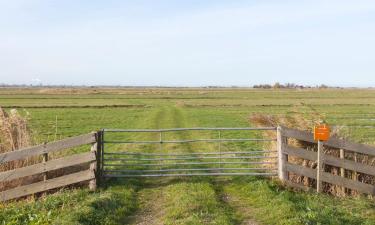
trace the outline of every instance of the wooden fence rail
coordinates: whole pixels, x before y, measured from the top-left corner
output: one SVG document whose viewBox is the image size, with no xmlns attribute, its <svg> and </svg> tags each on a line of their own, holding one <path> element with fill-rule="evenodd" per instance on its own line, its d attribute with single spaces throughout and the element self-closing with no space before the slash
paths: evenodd
<svg viewBox="0 0 375 225">
<path fill-rule="evenodd" d="M 279 174 L 279 178 L 287 184 L 297 187 L 307 188 L 296 183 L 290 182 L 288 174 L 290 172 L 302 176 L 308 177 L 317 180 L 317 186 L 321 182 L 332 184 L 359 191 L 359 192 L 368 194 L 375 195 L 375 186 L 372 184 L 362 182 L 355 179 L 346 178 L 344 173 L 341 171 L 349 170 L 356 174 L 357 172 L 373 176 L 375 176 L 375 166 L 370 165 L 345 158 L 345 152 L 350 152 L 354 154 L 358 153 L 366 155 L 370 157 L 375 156 L 375 147 L 348 141 L 333 137 L 329 141 L 321 143 L 323 146 L 327 146 L 331 149 L 337 149 L 338 157 L 326 154 L 322 151 L 319 157 L 317 152 L 301 148 L 298 148 L 288 145 L 288 139 L 292 138 L 297 140 L 314 144 L 318 144 L 314 139 L 312 133 L 283 127 L 278 127 Z M 318 166 L 321 165 L 321 171 L 308 167 L 292 163 L 287 159 L 291 156 L 316 162 Z M 339 168 L 340 174 L 337 175 L 324 171 L 324 165 L 329 165 Z"/>
<path fill-rule="evenodd" d="M 50 143 L 0 154 L 0 165 L 15 160 L 23 160 L 32 156 L 43 155 L 43 162 L 28 166 L 2 172 L 0 172 L 0 183 L 7 182 L 20 178 L 41 174 L 43 174 L 44 178 L 43 181 L 38 182 L 21 186 L 0 192 L 0 201 L 5 201 L 61 187 L 85 181 L 89 181 L 89 186 L 92 191 L 96 188 L 96 175 L 97 148 L 102 145 L 98 144 L 97 145 L 99 134 L 95 132 Z M 91 144 L 91 151 L 86 152 L 48 161 L 48 153 L 50 153 L 87 144 Z M 47 172 L 74 166 L 82 165 L 83 164 L 90 164 L 87 170 L 76 172 L 51 179 L 48 179 Z"/>
</svg>

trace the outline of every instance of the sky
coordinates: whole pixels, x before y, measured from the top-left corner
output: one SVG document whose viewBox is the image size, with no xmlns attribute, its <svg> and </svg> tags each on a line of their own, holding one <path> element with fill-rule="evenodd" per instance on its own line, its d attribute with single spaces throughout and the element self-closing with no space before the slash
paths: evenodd
<svg viewBox="0 0 375 225">
<path fill-rule="evenodd" d="M 309 85 L 325 84 L 335 86 L 375 87 L 375 0 L 369 0 L 261 0 L 240 1 L 208 0 L 175 1 L 159 0 L 139 0 L 135 1 L 117 0 L 0 0 L 0 83 L 15 84 L 71 85 L 198 86 L 218 85 L 223 86 L 250 86 L 256 84 L 281 82 Z"/>
</svg>

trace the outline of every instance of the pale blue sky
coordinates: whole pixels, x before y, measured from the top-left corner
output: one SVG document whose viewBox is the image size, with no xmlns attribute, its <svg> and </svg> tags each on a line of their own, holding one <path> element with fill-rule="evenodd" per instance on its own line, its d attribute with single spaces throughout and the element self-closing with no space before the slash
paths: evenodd
<svg viewBox="0 0 375 225">
<path fill-rule="evenodd" d="M 110 85 L 160 85 L 173 86 L 236 85 L 247 86 L 260 83 L 289 82 L 312 85 L 324 83 L 329 85 L 352 86 L 375 86 L 375 0 L 319 0 L 307 1 L 295 0 L 208 1 L 200 0 L 187 1 L 145 0 L 130 1 L 58 0 L 0 0 L 0 83 L 26 84 L 43 82 L 43 84 Z"/>
</svg>

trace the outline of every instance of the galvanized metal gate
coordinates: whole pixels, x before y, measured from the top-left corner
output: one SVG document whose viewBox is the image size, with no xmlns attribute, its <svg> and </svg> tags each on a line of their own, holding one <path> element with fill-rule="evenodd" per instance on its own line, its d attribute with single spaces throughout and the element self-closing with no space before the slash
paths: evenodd
<svg viewBox="0 0 375 225">
<path fill-rule="evenodd" d="M 270 138 L 265 138 L 264 132 L 268 132 L 269 136 L 276 136 L 276 128 L 272 127 L 264 128 L 186 128 L 164 129 L 102 129 L 101 154 L 101 161 L 100 165 L 103 177 L 157 177 L 180 176 L 229 176 L 246 175 L 273 176 L 277 175 L 277 160 L 276 139 Z M 270 144 L 265 145 L 265 141 Z M 266 151 L 265 146 L 269 147 Z"/>
</svg>

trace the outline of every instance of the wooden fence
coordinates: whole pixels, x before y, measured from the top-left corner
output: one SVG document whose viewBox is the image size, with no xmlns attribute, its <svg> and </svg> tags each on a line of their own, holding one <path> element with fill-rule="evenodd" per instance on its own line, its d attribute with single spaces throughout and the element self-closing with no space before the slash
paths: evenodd
<svg viewBox="0 0 375 225">
<path fill-rule="evenodd" d="M 85 181 L 89 181 L 89 186 L 91 190 L 95 190 L 96 186 L 96 180 L 95 175 L 97 164 L 97 151 L 99 147 L 98 143 L 99 133 L 90 133 L 83 135 L 74 137 L 54 142 L 32 147 L 0 154 L 0 165 L 9 162 L 16 160 L 24 160 L 33 157 L 42 155 L 43 162 L 28 166 L 2 172 L 0 172 L 0 183 L 14 180 L 20 178 L 42 174 L 43 176 L 43 181 L 38 181 L 34 183 L 16 187 L 11 189 L 0 192 L 0 202 L 50 190 Z M 91 144 L 91 151 L 73 155 L 48 161 L 48 154 L 54 152 L 87 144 Z M 83 164 L 90 164 L 89 168 L 82 171 L 76 172 L 70 174 L 48 179 L 47 172 L 74 166 L 82 165 Z"/>
<path fill-rule="evenodd" d="M 361 173 L 373 176 L 375 176 L 375 167 L 361 162 L 345 158 L 345 154 L 349 153 L 358 154 L 362 154 L 371 157 L 375 157 L 375 147 L 351 142 L 333 137 L 329 141 L 321 143 L 322 144 L 321 149 L 325 146 L 338 151 L 335 155 L 339 155 L 339 157 L 332 155 L 325 154 L 323 151 L 317 152 L 301 148 L 294 147 L 288 144 L 288 139 L 292 138 L 301 141 L 313 144 L 318 144 L 314 139 L 312 133 L 283 127 L 279 127 L 277 136 L 278 144 L 278 155 L 279 153 L 278 169 L 279 179 L 289 185 L 305 189 L 307 188 L 304 186 L 290 181 L 289 172 L 314 179 L 316 179 L 317 187 L 322 186 L 321 183 L 323 182 L 358 191 L 358 192 L 373 195 L 375 195 L 375 187 L 374 185 L 345 177 L 345 170 L 353 171 L 353 173 Z M 312 161 L 317 163 L 317 169 L 295 164 L 288 160 L 289 155 L 295 157 Z M 329 172 L 324 171 L 324 165 L 328 165 L 340 168 L 340 175 L 336 175 Z M 317 188 L 317 191 L 321 191 L 321 188 Z"/>
</svg>

